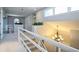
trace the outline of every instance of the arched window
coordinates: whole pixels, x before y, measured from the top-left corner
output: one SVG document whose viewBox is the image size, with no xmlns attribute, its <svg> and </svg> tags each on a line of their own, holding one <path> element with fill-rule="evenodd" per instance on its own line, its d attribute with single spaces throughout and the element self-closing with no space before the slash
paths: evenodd
<svg viewBox="0 0 79 59">
<path fill-rule="evenodd" d="M 20 23 L 20 20 L 17 18 L 15 18 L 14 21 L 14 23 Z"/>
</svg>

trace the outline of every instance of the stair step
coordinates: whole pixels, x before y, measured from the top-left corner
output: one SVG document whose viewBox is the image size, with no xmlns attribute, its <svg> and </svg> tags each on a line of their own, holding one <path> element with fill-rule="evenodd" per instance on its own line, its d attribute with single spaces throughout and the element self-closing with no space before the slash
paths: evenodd
<svg viewBox="0 0 79 59">
<path fill-rule="evenodd" d="M 26 40 L 24 40 L 25 43 L 26 41 L 26 43 L 30 41 Z"/>
<path fill-rule="evenodd" d="M 29 47 L 33 46 L 35 46 L 31 43 L 26 45 Z"/>
<path fill-rule="evenodd" d="M 24 41 L 31 50 L 33 52 L 41 52 L 38 48 L 33 45 L 35 44 L 33 44 L 28 40 L 24 40 Z"/>
<path fill-rule="evenodd" d="M 37 49 L 33 51 L 31 52 L 41 52 L 41 51 Z"/>
<path fill-rule="evenodd" d="M 31 51 L 34 52 L 42 52 L 37 48 L 32 48 Z"/>
<path fill-rule="evenodd" d="M 26 44 L 29 45 L 27 44 L 31 44 L 31 42 L 27 42 Z"/>
<path fill-rule="evenodd" d="M 28 48 L 32 49 L 36 47 L 35 46 L 31 46 Z"/>
</svg>

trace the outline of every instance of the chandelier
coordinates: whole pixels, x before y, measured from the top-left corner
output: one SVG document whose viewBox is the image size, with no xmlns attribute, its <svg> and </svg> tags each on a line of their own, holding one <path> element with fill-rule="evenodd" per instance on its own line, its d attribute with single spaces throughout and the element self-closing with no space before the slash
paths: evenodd
<svg viewBox="0 0 79 59">
<path fill-rule="evenodd" d="M 55 34 L 55 35 L 51 38 L 58 42 L 62 42 L 63 40 L 63 38 L 61 34 L 59 34 L 59 25 L 55 26 L 57 27 L 57 30 Z"/>
</svg>

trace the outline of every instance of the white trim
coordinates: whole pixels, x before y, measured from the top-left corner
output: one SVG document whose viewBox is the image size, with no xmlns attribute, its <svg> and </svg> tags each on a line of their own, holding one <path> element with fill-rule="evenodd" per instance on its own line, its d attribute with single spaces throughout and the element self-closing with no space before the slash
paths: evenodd
<svg viewBox="0 0 79 59">
<path fill-rule="evenodd" d="M 22 38 L 20 37 L 20 30 L 18 30 L 18 42 L 22 44 L 26 52 L 27 51 L 26 48 L 28 49 L 29 52 L 31 52 L 31 50 L 29 49 L 29 47 L 26 45 L 26 43 L 22 40 Z M 22 43 L 22 42 L 24 42 Z M 24 47 L 24 46 L 26 46 Z M 25 48 L 25 47 L 27 47 Z M 18 28 L 19 29 L 19 28 Z"/>
<path fill-rule="evenodd" d="M 36 43 L 28 37 L 22 32 L 20 32 L 24 37 L 36 46 L 39 50 L 43 52 L 48 52 L 46 50 Z"/>
<path fill-rule="evenodd" d="M 20 15 L 12 14 L 5 14 L 8 16 L 12 16 L 21 17 L 26 17 L 24 15 Z"/>
<path fill-rule="evenodd" d="M 23 38 L 19 39 L 23 42 L 23 46 L 25 46 L 30 53 L 31 51 L 29 47 L 28 47 L 26 43 L 21 39 Z"/>
<path fill-rule="evenodd" d="M 3 8 L 1 8 L 1 39 L 3 39 Z"/>
</svg>

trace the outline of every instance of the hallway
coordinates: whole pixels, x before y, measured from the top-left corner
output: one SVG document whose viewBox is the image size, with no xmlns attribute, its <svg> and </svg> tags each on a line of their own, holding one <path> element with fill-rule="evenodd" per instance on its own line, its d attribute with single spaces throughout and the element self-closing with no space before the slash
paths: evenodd
<svg viewBox="0 0 79 59">
<path fill-rule="evenodd" d="M 0 52 L 23 52 L 24 51 L 23 47 L 19 44 L 18 39 L 17 33 L 10 33 L 8 34 L 4 34 L 4 39 L 0 41 Z"/>
</svg>

